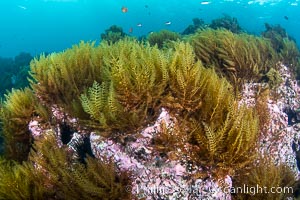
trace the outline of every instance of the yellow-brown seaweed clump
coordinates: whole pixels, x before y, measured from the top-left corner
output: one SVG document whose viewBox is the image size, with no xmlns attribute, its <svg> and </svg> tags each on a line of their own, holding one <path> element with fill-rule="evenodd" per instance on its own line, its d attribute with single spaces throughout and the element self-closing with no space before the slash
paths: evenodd
<svg viewBox="0 0 300 200">
<path fill-rule="evenodd" d="M 257 37 L 247 34 L 242 33 L 240 34 L 235 34 L 225 29 L 220 29 L 216 30 L 210 29 L 205 29 L 198 32 L 189 39 L 195 51 L 196 57 L 202 61 L 207 67 L 214 66 L 217 72 L 223 75 L 234 85 L 240 89 L 241 86 L 245 81 L 250 80 L 258 81 L 263 75 L 267 73 L 272 66 L 275 67 L 275 64 L 278 60 L 278 56 L 273 49 L 269 40 L 261 37 Z"/>
</svg>

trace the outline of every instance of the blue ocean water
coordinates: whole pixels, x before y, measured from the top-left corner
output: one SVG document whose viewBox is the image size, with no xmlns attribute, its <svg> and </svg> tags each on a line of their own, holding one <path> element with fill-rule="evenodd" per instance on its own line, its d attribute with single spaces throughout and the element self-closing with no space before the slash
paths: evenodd
<svg viewBox="0 0 300 200">
<path fill-rule="evenodd" d="M 192 24 L 192 19 L 196 17 L 203 19 L 206 23 L 210 23 L 212 19 L 220 18 L 225 14 L 237 18 L 239 23 L 243 29 L 250 33 L 259 34 L 265 30 L 264 23 L 268 23 L 272 25 L 279 24 L 300 44 L 300 34 L 299 30 L 300 22 L 300 0 L 212 0 L 208 1 L 190 0 L 75 0 L 0 0 L 0 57 L 13 57 L 17 55 L 21 52 L 28 52 L 34 56 L 44 52 L 60 51 L 64 49 L 68 48 L 82 40 L 93 40 L 99 41 L 101 32 L 102 33 L 112 25 L 117 25 L 123 28 L 124 32 L 129 33 L 130 28 L 132 31 L 131 36 L 141 36 L 153 31 L 157 31 L 164 29 L 181 32 L 189 25 Z M 128 8 L 128 12 L 121 12 L 122 6 Z"/>
</svg>

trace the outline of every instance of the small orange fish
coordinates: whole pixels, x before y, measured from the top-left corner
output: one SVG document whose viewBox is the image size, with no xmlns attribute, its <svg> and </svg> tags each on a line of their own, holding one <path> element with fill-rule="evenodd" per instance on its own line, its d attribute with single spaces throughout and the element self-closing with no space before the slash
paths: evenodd
<svg viewBox="0 0 300 200">
<path fill-rule="evenodd" d="M 128 12 L 128 8 L 124 6 L 122 6 L 121 10 L 123 13 L 127 13 Z"/>
<path fill-rule="evenodd" d="M 129 33 L 132 33 L 133 32 L 133 28 L 131 26 L 129 29 Z"/>
</svg>

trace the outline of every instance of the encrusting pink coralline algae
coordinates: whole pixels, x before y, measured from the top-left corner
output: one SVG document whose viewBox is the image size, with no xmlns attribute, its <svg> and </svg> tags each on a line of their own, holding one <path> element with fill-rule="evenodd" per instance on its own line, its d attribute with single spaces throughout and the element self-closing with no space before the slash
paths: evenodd
<svg viewBox="0 0 300 200">
<path fill-rule="evenodd" d="M 229 199 L 227 194 L 223 193 L 216 183 L 210 180 L 204 181 L 200 179 L 193 184 L 185 178 L 191 173 L 187 171 L 187 166 L 182 165 L 180 160 L 176 161 L 164 160 L 166 161 L 161 161 L 161 157 L 157 156 L 151 147 L 151 140 L 155 134 L 159 131 L 162 119 L 169 127 L 173 121 L 166 110 L 163 109 L 158 119 L 154 125 L 148 127 L 140 133 L 136 141 L 127 144 L 126 149 L 108 139 L 101 140 L 99 144 L 99 137 L 91 133 L 91 144 L 95 155 L 103 155 L 114 158 L 120 169 L 133 171 L 134 180 L 135 180 L 130 191 L 141 198 L 145 197 L 147 199 L 157 199 L 161 198 L 166 199 L 195 199 L 207 197 L 214 197 L 222 199 Z M 143 158 L 138 160 L 134 158 L 139 152 L 143 152 Z"/>
<path fill-rule="evenodd" d="M 160 131 L 161 127 L 162 121 L 170 128 L 176 120 L 175 117 L 169 115 L 168 110 L 162 108 L 160 115 L 154 124 L 150 125 L 140 132 L 136 134 L 136 139 L 132 141 L 127 142 L 126 146 L 117 143 L 109 139 L 100 136 L 90 132 L 90 140 L 93 153 L 97 158 L 102 159 L 104 157 L 113 159 L 120 170 L 128 170 L 132 172 L 133 184 L 127 187 L 127 192 L 131 192 L 141 199 L 183 199 L 231 200 L 231 194 L 222 190 L 218 183 L 210 176 L 204 180 L 202 179 L 191 180 L 190 175 L 202 169 L 196 166 L 191 171 L 186 160 L 171 160 L 161 157 L 156 151 L 151 142 L 154 136 Z M 270 122 L 267 133 L 261 140 L 260 145 L 260 152 L 272 157 L 276 163 L 283 162 L 288 164 L 298 177 L 299 172 L 295 153 L 292 147 L 295 143 L 298 149 L 300 123 L 290 124 L 286 111 L 287 107 L 292 109 L 299 108 L 299 99 L 300 89 L 292 78 L 290 73 L 287 67 L 282 65 L 279 72 L 283 80 L 279 87 L 277 87 L 277 93 L 280 94 L 277 100 L 268 99 L 267 103 L 270 116 Z M 244 86 L 240 103 L 245 103 L 249 106 L 255 106 L 255 95 L 258 91 L 259 83 L 247 83 Z M 34 139 L 44 132 L 40 127 L 38 121 L 32 121 L 28 124 Z M 81 139 L 80 129 L 73 135 L 73 139 L 69 143 L 70 148 L 72 148 L 72 141 Z M 53 106 L 54 117 L 62 119 L 62 114 L 58 108 Z M 226 176 L 224 181 L 228 187 L 232 187 L 232 181 L 230 176 Z M 76 123 L 76 119 L 66 119 L 71 123 Z M 274 140 L 275 135 L 279 135 L 280 140 Z M 180 155 L 180 149 L 178 149 L 178 154 Z"/>
<path fill-rule="evenodd" d="M 289 123 L 290 120 L 288 115 L 287 110 L 295 110 L 300 107 L 300 89 L 296 81 L 292 78 L 291 73 L 287 67 L 281 64 L 279 72 L 282 79 L 282 81 L 280 85 L 276 87 L 277 99 L 267 99 L 267 104 L 270 117 L 270 121 L 267 128 L 267 133 L 263 135 L 261 139 L 260 146 L 260 152 L 263 154 L 267 154 L 267 156 L 272 156 L 276 164 L 281 163 L 286 163 L 294 172 L 298 179 L 299 174 L 299 170 L 297 166 L 297 162 L 295 152 L 293 149 L 293 144 L 298 144 L 300 137 L 300 123 L 290 124 Z M 244 85 L 244 90 L 243 90 L 241 103 L 245 103 L 249 106 L 254 106 L 256 102 L 255 101 L 255 94 L 258 90 L 259 87 L 264 87 L 263 84 L 253 83 L 249 83 Z"/>
</svg>

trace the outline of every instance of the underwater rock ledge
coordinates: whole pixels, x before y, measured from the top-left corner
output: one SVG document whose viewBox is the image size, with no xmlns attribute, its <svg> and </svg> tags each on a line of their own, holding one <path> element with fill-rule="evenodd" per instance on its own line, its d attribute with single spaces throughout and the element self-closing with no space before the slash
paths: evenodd
<svg viewBox="0 0 300 200">
<path fill-rule="evenodd" d="M 192 178 L 192 174 L 199 173 L 203 170 L 200 165 L 191 167 L 183 152 L 179 148 L 175 153 L 177 157 L 181 157 L 183 159 L 171 160 L 159 153 L 153 146 L 152 141 L 154 137 L 162 128 L 162 123 L 171 128 L 176 120 L 176 116 L 172 116 L 166 108 L 161 108 L 161 112 L 158 118 L 154 124 L 150 124 L 137 134 L 136 140 L 128 141 L 124 147 L 110 139 L 104 138 L 92 132 L 87 134 L 82 130 L 75 130 L 73 137 L 68 144 L 71 150 L 74 140 L 82 140 L 81 134 L 85 134 L 89 135 L 92 150 L 94 155 L 101 160 L 107 157 L 113 159 L 119 169 L 131 171 L 133 183 L 125 189 L 130 192 L 140 199 L 217 199 L 215 200 L 231 199 L 231 194 L 223 191 L 220 185 L 220 180 L 216 180 L 211 176 L 204 178 Z M 299 151 L 300 137 L 300 125 L 295 119 L 291 119 L 294 123 L 289 125 L 289 117 L 286 112 L 287 108 L 294 110 L 300 107 L 299 97 L 300 89 L 295 80 L 292 79 L 291 73 L 287 67 L 281 64 L 279 72 L 283 80 L 280 85 L 276 88 L 277 99 L 267 99 L 267 104 L 270 118 L 266 133 L 260 139 L 259 151 L 262 155 L 271 157 L 275 164 L 284 163 L 291 168 L 298 181 L 300 174 L 297 164 L 296 151 Z M 244 83 L 240 104 L 245 103 L 250 107 L 256 106 L 256 95 L 264 85 L 263 83 L 252 83 Z M 37 140 L 42 132 L 46 132 L 40 127 L 44 127 L 36 121 L 29 122 L 29 128 L 33 137 Z M 58 107 L 53 106 L 52 113 L 58 119 L 63 120 L 67 120 L 69 124 L 76 124 L 76 119 L 65 117 Z M 228 187 L 232 187 L 232 178 L 228 174 L 223 181 Z M 189 148 L 187 138 L 183 138 L 182 140 L 188 152 Z M 61 147 L 60 135 L 57 134 L 57 141 Z M 60 132 L 57 126 L 57 133 Z"/>
</svg>

